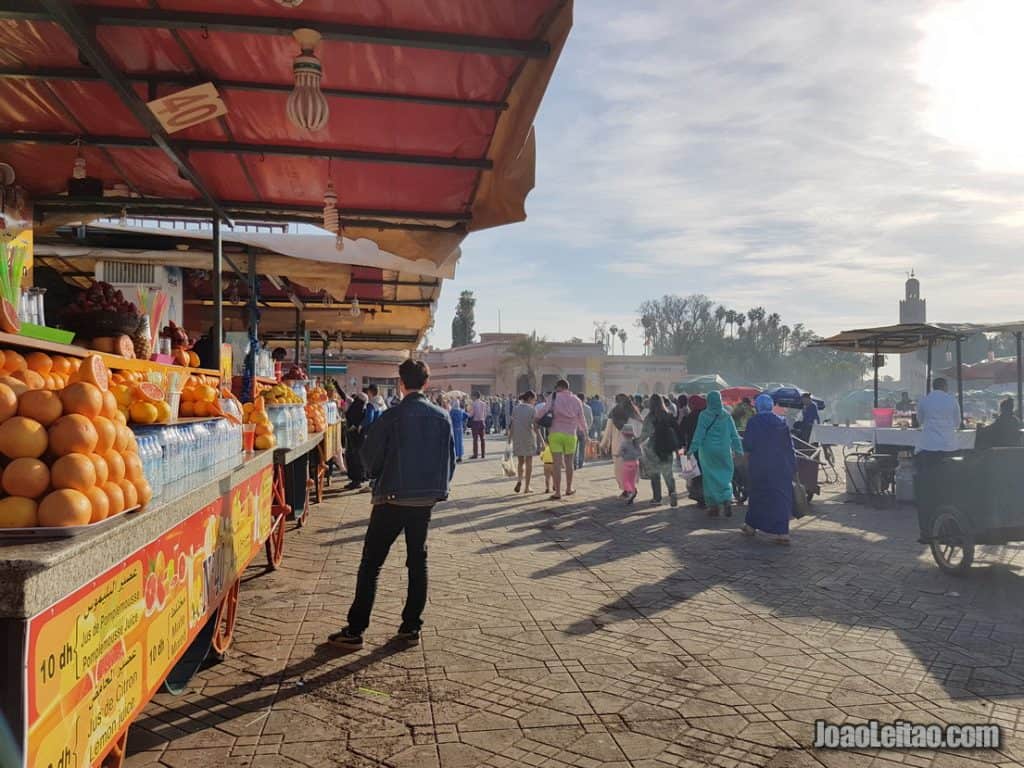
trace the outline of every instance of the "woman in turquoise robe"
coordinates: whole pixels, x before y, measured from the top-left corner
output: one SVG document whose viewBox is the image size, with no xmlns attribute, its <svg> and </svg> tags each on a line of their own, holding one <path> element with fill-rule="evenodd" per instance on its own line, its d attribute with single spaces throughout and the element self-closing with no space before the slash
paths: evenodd
<svg viewBox="0 0 1024 768">
<path fill-rule="evenodd" d="M 733 495 L 732 484 L 734 470 L 733 453 L 743 454 L 743 447 L 733 419 L 724 409 L 720 393 L 714 390 L 707 395 L 707 407 L 701 414 L 688 452 L 697 456 L 701 470 L 703 493 L 709 516 L 717 516 L 721 507 L 726 516 L 731 516 Z"/>
</svg>

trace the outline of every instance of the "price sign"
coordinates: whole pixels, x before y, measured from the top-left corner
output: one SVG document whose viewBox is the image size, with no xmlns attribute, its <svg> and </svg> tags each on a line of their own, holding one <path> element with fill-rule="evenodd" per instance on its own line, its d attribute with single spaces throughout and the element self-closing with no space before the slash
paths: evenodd
<svg viewBox="0 0 1024 768">
<path fill-rule="evenodd" d="M 176 132 L 227 113 L 227 108 L 212 83 L 205 83 L 147 103 L 147 105 L 168 133 Z"/>
</svg>

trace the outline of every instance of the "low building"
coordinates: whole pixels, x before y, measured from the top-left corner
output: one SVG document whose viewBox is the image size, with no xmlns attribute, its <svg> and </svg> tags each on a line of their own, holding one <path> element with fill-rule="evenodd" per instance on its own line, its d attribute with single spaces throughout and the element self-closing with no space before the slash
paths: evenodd
<svg viewBox="0 0 1024 768">
<path fill-rule="evenodd" d="M 610 355 L 601 344 L 582 342 L 552 342 L 549 351 L 535 366 L 536 381 L 531 385 L 550 392 L 558 378 L 566 378 L 573 390 L 610 397 L 619 392 L 647 394 L 672 392 L 673 384 L 686 376 L 685 358 L 680 356 L 648 356 Z M 421 354 L 432 370 L 431 387 L 445 391 L 458 390 L 466 392 L 478 391 L 484 394 L 508 394 L 521 392 L 531 386 L 523 365 L 508 357 L 509 344 L 526 335 L 515 334 L 483 333 L 478 343 L 445 350 L 430 349 Z"/>
</svg>

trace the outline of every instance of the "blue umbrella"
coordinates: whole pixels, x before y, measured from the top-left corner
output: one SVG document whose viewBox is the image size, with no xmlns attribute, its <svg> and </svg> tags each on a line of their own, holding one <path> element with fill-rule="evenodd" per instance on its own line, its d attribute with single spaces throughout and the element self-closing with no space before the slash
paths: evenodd
<svg viewBox="0 0 1024 768">
<path fill-rule="evenodd" d="M 802 398 L 804 390 L 794 386 L 785 386 L 765 391 L 773 398 L 774 403 L 778 406 L 786 408 L 799 409 L 803 407 Z M 812 400 L 820 410 L 824 409 L 826 405 L 825 401 L 812 396 Z"/>
</svg>

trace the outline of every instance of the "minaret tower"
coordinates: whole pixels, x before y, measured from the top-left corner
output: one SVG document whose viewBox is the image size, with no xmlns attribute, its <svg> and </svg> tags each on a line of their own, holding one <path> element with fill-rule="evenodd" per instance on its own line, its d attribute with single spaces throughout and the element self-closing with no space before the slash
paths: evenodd
<svg viewBox="0 0 1024 768">
<path fill-rule="evenodd" d="M 901 355 L 900 366 L 900 377 L 901 389 L 908 392 L 912 399 L 916 400 L 925 395 L 927 370 L 926 352 L 921 351 Z M 915 323 L 926 324 L 926 301 L 921 298 L 919 281 L 912 270 L 905 284 L 905 298 L 900 301 L 899 319 L 901 324 Z"/>
</svg>

